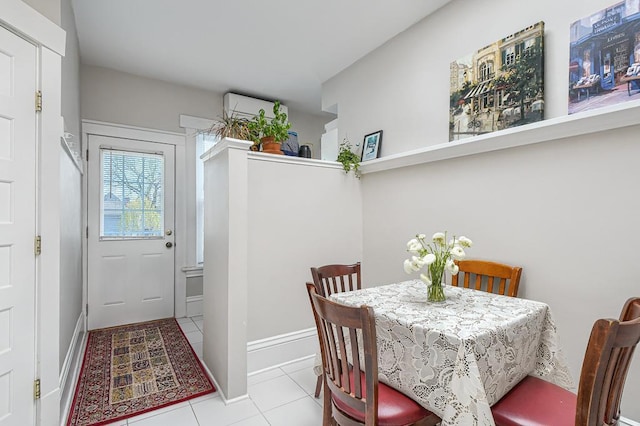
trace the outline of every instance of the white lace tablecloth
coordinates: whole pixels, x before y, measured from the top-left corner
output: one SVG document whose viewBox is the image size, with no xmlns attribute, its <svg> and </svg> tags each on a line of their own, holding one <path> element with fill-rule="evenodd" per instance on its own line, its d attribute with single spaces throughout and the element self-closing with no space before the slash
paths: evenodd
<svg viewBox="0 0 640 426">
<path fill-rule="evenodd" d="M 559 348 L 556 330 L 549 308 L 546 304 L 529 300 L 496 295 L 468 289 L 445 286 L 446 301 L 441 303 L 428 303 L 426 284 L 417 280 L 335 294 L 330 299 L 352 306 L 367 305 L 373 307 L 375 313 L 379 364 L 379 380 L 403 392 L 443 419 L 442 425 L 494 425 L 490 407 L 527 375 L 535 375 L 569 389 L 574 389 L 573 380 Z"/>
</svg>

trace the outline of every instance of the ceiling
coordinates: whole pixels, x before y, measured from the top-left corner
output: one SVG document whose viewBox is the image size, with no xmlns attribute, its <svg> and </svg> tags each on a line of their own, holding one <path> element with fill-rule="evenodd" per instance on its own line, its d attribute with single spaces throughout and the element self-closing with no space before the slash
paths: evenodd
<svg viewBox="0 0 640 426">
<path fill-rule="evenodd" d="M 373 50 L 451 0 L 178 0 L 73 0 L 82 64 L 104 67 L 174 83 L 225 93 L 230 91 L 270 100 L 278 99 L 288 106 L 310 113 L 321 114 L 321 84 Z"/>
</svg>

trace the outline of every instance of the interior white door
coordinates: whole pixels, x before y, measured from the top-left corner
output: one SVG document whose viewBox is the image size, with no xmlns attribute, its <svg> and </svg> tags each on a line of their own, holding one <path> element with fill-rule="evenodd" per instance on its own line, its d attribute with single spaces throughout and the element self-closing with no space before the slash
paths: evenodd
<svg viewBox="0 0 640 426">
<path fill-rule="evenodd" d="M 88 139 L 89 154 L 88 171 L 88 327 L 94 329 L 174 316 L 174 201 L 175 149 L 173 145 L 103 136 L 90 135 Z"/>
<path fill-rule="evenodd" d="M 36 117 L 35 107 L 36 77 L 36 47 L 0 26 L 0 422 L 0 426 L 35 424 L 35 406 L 33 396 L 33 383 L 35 376 L 35 265 L 34 242 L 36 230 Z"/>
</svg>

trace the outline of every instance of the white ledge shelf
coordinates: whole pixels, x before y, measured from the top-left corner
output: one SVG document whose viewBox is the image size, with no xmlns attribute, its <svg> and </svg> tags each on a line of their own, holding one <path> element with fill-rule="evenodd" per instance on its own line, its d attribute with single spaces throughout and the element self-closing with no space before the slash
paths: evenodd
<svg viewBox="0 0 640 426">
<path fill-rule="evenodd" d="M 580 113 L 550 119 L 539 122 L 464 139 L 430 146 L 414 150 L 387 156 L 362 163 L 360 167 L 362 174 L 377 172 L 471 155 L 550 141 L 636 125 L 640 125 L 640 99 Z"/>
<path fill-rule="evenodd" d="M 318 167 L 338 169 L 342 169 L 342 164 L 337 162 L 321 160 L 309 158 L 281 155 L 276 155 L 267 153 L 250 151 L 251 142 L 229 138 L 224 138 L 213 146 L 210 150 L 202 154 L 200 158 L 204 161 L 213 158 L 230 149 L 234 149 L 246 151 L 248 159 L 256 161 L 262 161 L 297 165 Z"/>
<path fill-rule="evenodd" d="M 260 161 L 264 161 L 297 165 L 328 168 L 342 169 L 342 164 L 337 162 L 301 157 L 282 155 L 277 155 L 260 152 L 249 152 L 247 157 L 251 160 Z"/>
</svg>

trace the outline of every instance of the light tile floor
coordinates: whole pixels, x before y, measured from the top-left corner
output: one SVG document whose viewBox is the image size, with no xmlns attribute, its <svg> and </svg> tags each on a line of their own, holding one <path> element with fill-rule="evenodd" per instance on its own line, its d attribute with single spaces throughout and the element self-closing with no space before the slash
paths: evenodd
<svg viewBox="0 0 640 426">
<path fill-rule="evenodd" d="M 319 399 L 313 397 L 317 378 L 312 371 L 314 358 L 310 358 L 248 376 L 248 389 L 249 399 L 226 405 L 216 393 L 180 403 L 111 424 L 113 426 L 229 426 L 318 426 L 322 424 L 322 393 Z M 179 318 L 178 322 L 197 355 L 202 357 L 203 325 L 202 317 Z"/>
</svg>

